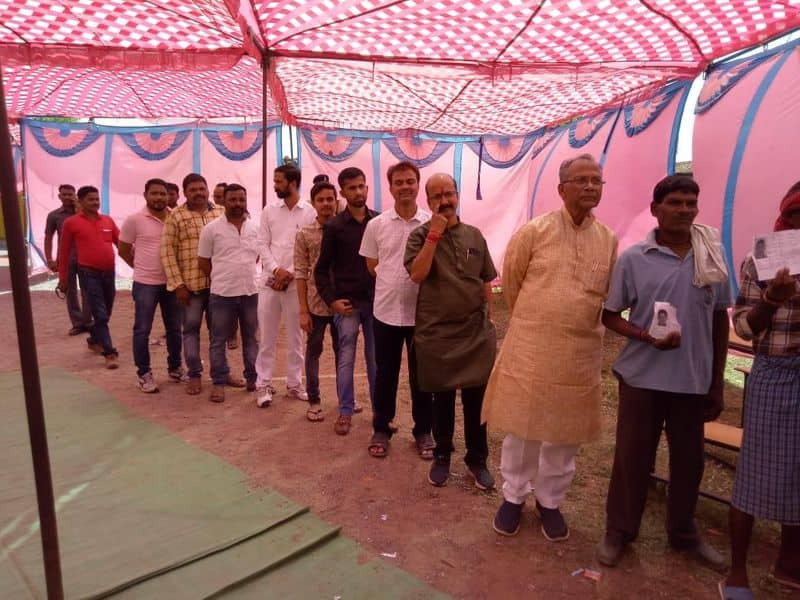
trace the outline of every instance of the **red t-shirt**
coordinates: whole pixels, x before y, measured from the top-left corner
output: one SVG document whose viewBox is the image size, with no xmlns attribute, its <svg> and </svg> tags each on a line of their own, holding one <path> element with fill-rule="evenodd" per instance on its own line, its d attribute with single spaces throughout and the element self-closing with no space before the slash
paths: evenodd
<svg viewBox="0 0 800 600">
<path fill-rule="evenodd" d="M 115 258 L 114 245 L 118 244 L 119 230 L 116 224 L 109 216 L 98 214 L 97 219 L 90 219 L 81 212 L 64 220 L 59 246 L 59 256 L 68 256 L 74 245 L 76 250 L 78 265 L 102 271 L 113 271 L 115 266 Z M 62 279 L 67 277 L 67 261 L 60 261 L 60 275 Z"/>
</svg>

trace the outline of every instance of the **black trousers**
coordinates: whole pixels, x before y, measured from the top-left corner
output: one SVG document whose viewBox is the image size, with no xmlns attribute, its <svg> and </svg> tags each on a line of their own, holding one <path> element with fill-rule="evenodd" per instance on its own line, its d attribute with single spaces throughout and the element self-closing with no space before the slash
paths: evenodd
<svg viewBox="0 0 800 600">
<path fill-rule="evenodd" d="M 488 455 L 487 429 L 485 423 L 481 425 L 481 411 L 486 385 L 462 389 L 461 394 L 463 410 L 464 432 L 466 451 L 465 462 L 469 467 L 485 466 Z M 455 422 L 455 402 L 456 390 L 434 393 L 433 405 L 434 409 L 433 424 L 433 434 L 436 444 L 434 455 L 437 459 L 449 459 L 450 455 L 454 450 L 453 441 Z"/>
<path fill-rule="evenodd" d="M 396 399 L 403 346 L 406 345 L 408 370 L 411 397 L 412 417 L 414 422 L 413 435 L 417 437 L 431 432 L 432 422 L 432 394 L 420 391 L 416 382 L 416 363 L 413 345 L 414 326 L 394 326 L 386 324 L 375 318 L 373 327 L 374 333 L 376 362 L 375 405 L 373 420 L 374 432 L 382 432 L 391 436 L 389 424 L 396 416 Z"/>
<path fill-rule="evenodd" d="M 664 428 L 666 432 L 669 448 L 669 480 L 666 528 L 670 544 L 676 548 L 692 548 L 700 541 L 694 520 L 699 489 L 704 469 L 704 395 L 673 393 L 632 387 L 619 378 L 619 403 L 614 460 L 607 501 L 607 533 L 627 544 L 637 537 L 646 501 L 654 446 Z"/>
</svg>

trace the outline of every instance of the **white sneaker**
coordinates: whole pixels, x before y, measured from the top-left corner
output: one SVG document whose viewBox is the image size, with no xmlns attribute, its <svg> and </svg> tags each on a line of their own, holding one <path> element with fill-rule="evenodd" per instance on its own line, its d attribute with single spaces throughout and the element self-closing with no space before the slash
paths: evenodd
<svg viewBox="0 0 800 600">
<path fill-rule="evenodd" d="M 159 391 L 157 384 L 154 380 L 152 372 L 151 371 L 146 373 L 142 376 L 138 377 L 138 386 L 140 390 L 144 393 L 154 393 Z"/>
<path fill-rule="evenodd" d="M 308 402 L 308 394 L 302 386 L 296 387 L 287 389 L 287 397 L 291 399 L 302 400 L 300 401 Z"/>
<path fill-rule="evenodd" d="M 265 408 L 270 406 L 272 402 L 272 393 L 271 386 L 265 386 L 265 387 L 257 389 L 256 394 L 256 403 L 259 408 Z"/>
<path fill-rule="evenodd" d="M 176 382 L 181 383 L 188 382 L 189 378 L 185 371 L 183 367 L 178 367 L 168 371 L 169 378 Z"/>
</svg>

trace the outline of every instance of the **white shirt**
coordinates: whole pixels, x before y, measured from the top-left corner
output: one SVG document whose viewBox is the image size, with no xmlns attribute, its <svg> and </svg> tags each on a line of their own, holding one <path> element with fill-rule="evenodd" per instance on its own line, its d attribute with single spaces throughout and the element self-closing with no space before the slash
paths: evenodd
<svg viewBox="0 0 800 600">
<path fill-rule="evenodd" d="M 301 229 L 315 220 L 317 211 L 308 202 L 301 200 L 290 210 L 283 200 L 266 205 L 261 214 L 258 242 L 262 261 L 263 277 L 267 280 L 272 277 L 273 271 L 277 268 L 282 268 L 293 274 L 294 270 L 294 246 L 297 232 Z"/>
<path fill-rule="evenodd" d="M 375 294 L 373 308 L 374 317 L 386 324 L 396 326 L 413 326 L 415 322 L 416 305 L 419 286 L 412 281 L 404 265 L 404 258 L 407 241 L 410 233 L 430 219 L 432 214 L 419 208 L 413 217 L 407 221 L 399 216 L 392 207 L 368 222 L 362 240 L 359 253 L 366 258 L 377 259 Z"/>
<path fill-rule="evenodd" d="M 224 214 L 206 225 L 201 231 L 198 244 L 198 256 L 212 260 L 211 282 L 210 293 L 222 296 L 231 297 L 257 294 L 258 290 L 256 279 L 256 261 L 259 255 L 258 236 L 258 226 L 250 219 L 245 219 L 239 231 Z"/>
</svg>

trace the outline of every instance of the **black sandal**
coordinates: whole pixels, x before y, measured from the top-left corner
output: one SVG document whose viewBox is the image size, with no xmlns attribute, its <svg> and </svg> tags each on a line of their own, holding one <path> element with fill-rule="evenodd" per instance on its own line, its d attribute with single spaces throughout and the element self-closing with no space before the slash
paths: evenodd
<svg viewBox="0 0 800 600">
<path fill-rule="evenodd" d="M 434 457 L 434 450 L 436 446 L 435 442 L 431 434 L 427 433 L 417 437 L 415 440 L 418 454 L 423 460 L 432 460 Z"/>
</svg>

